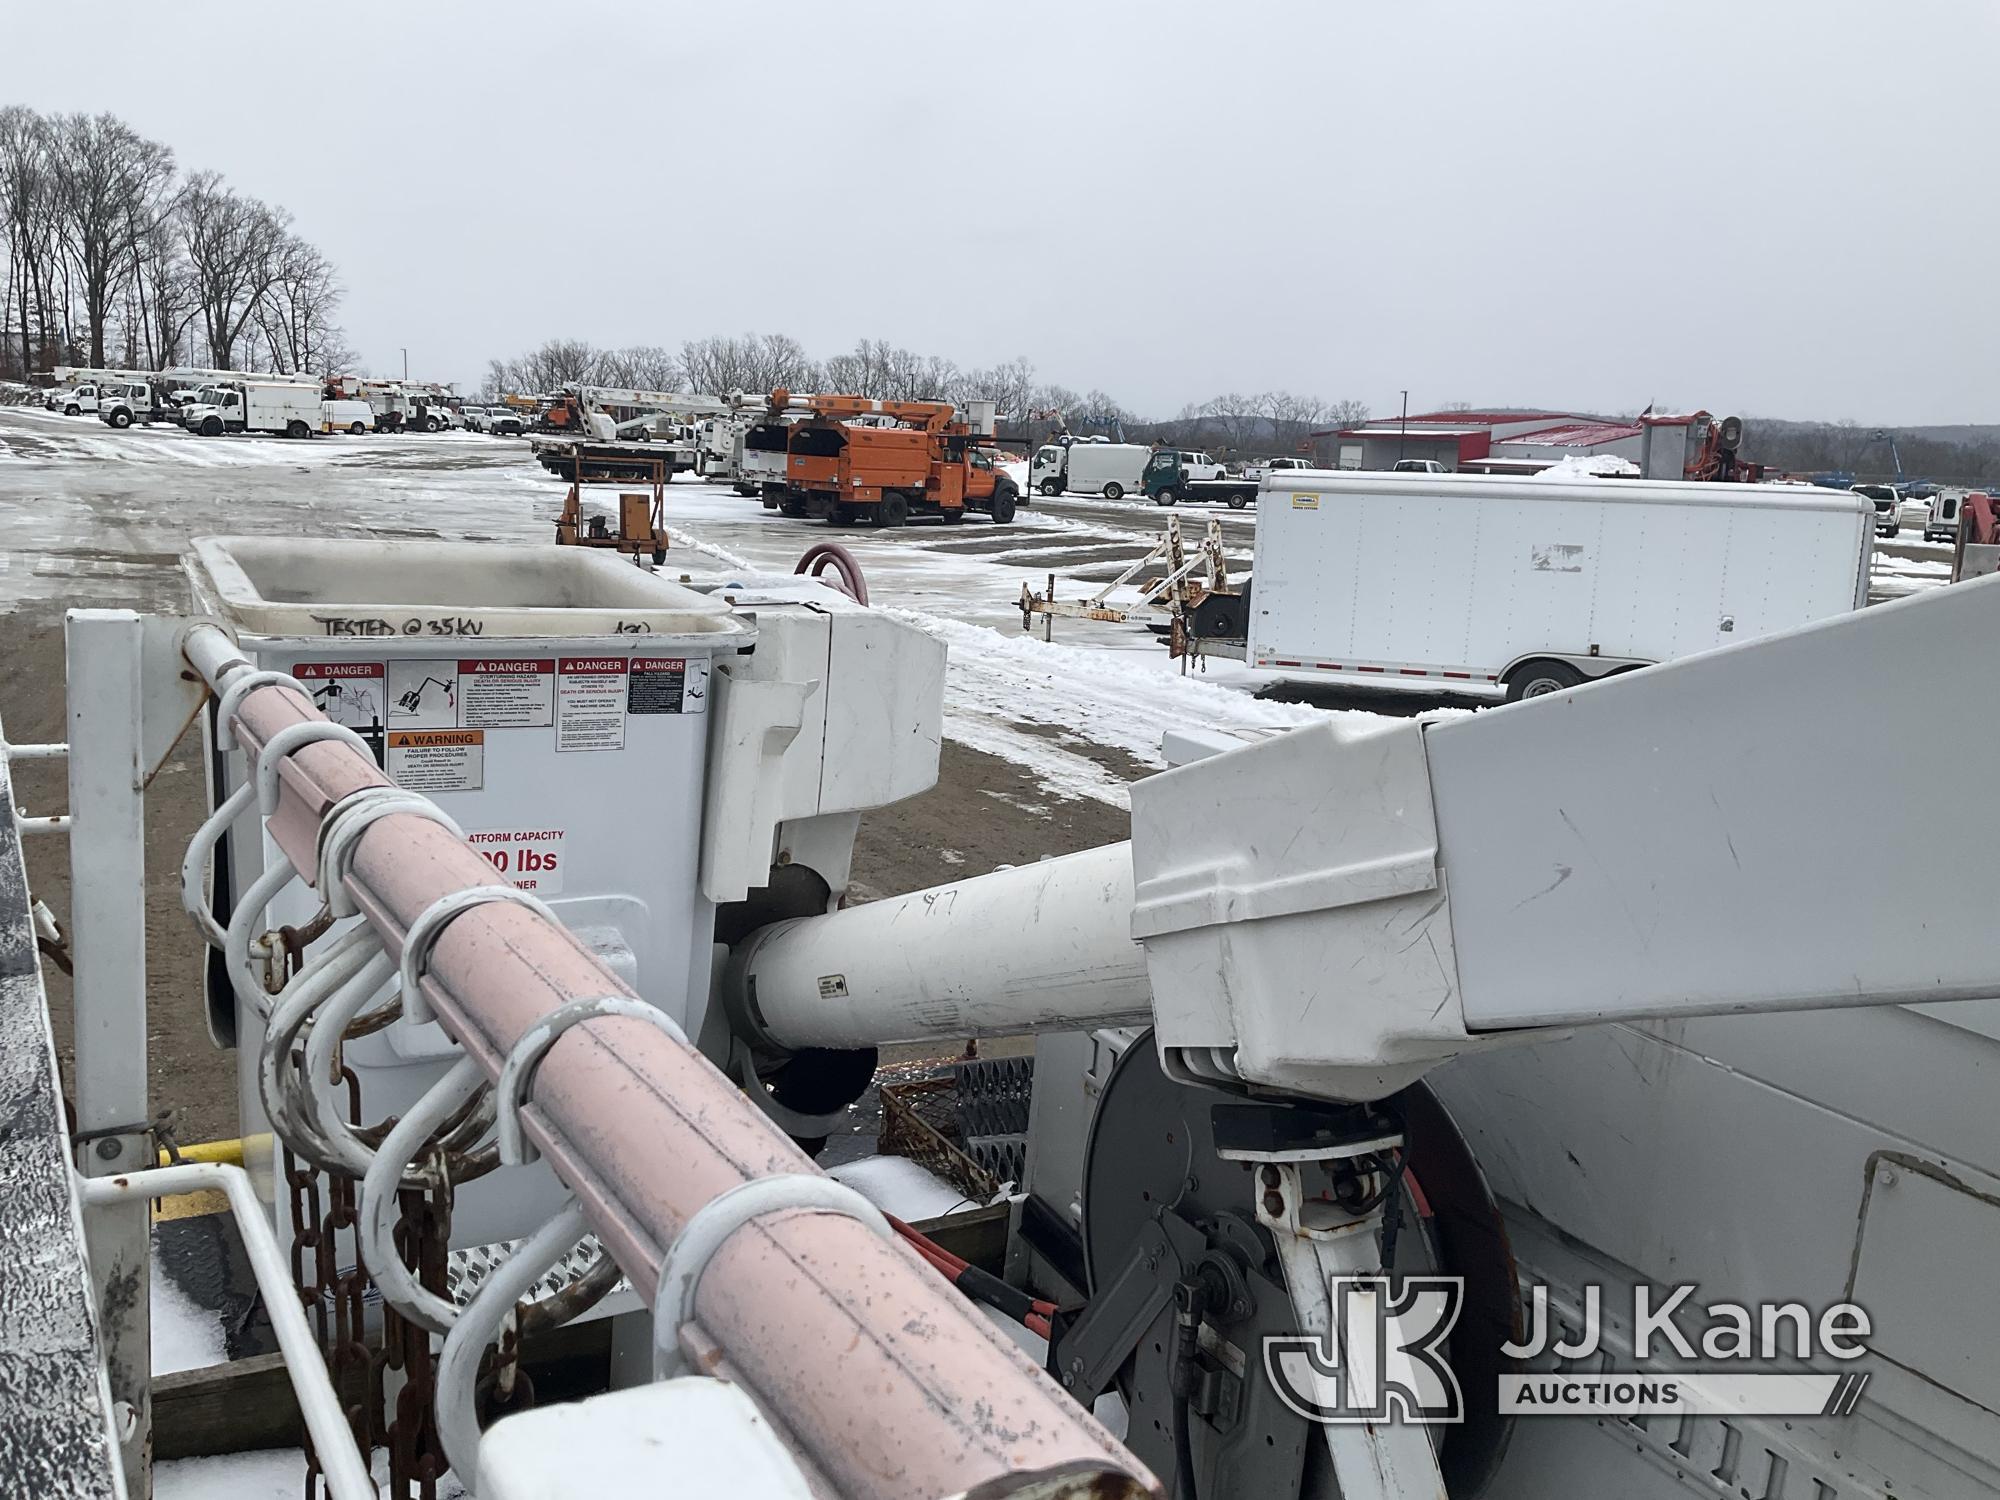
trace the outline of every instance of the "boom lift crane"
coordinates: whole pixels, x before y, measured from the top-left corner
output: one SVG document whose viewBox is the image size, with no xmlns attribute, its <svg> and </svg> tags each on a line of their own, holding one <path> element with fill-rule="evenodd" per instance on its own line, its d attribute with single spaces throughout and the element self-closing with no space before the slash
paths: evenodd
<svg viewBox="0 0 2000 1500">
<path fill-rule="evenodd" d="M 993 456 L 994 408 L 991 402 L 972 402 L 962 420 L 953 404 L 935 401 L 895 401 L 848 395 L 811 395 L 778 388 L 771 392 L 766 416 L 773 422 L 789 412 L 806 414 L 789 430 L 786 486 L 766 491 L 765 504 L 793 517 L 821 516 L 837 525 L 865 519 L 876 526 L 899 527 L 914 513 L 934 513 L 950 524 L 961 522 L 968 511 L 984 511 L 998 524 L 1011 523 L 1019 497 L 1018 485 L 996 466 Z"/>
</svg>

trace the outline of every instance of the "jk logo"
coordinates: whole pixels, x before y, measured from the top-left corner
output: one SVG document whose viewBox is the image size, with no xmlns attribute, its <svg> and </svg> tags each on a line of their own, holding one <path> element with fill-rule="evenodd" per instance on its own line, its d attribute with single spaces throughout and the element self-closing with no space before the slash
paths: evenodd
<svg viewBox="0 0 2000 1500">
<path fill-rule="evenodd" d="M 1386 1277 L 1334 1277 L 1329 1288 L 1331 1335 L 1327 1340 L 1305 1335 L 1272 1336 L 1262 1342 L 1266 1375 L 1289 1410 L 1324 1425 L 1394 1422 L 1429 1425 L 1463 1421 L 1463 1394 L 1442 1352 L 1463 1305 L 1463 1280 L 1451 1277 L 1403 1276 L 1393 1292 Z"/>
</svg>

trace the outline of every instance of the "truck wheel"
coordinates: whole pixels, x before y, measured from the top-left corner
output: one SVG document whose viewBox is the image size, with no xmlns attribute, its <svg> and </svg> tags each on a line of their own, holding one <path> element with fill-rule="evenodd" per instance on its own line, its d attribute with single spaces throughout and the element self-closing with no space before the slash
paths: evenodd
<svg viewBox="0 0 2000 1500">
<path fill-rule="evenodd" d="M 1158 491 L 1154 497 L 1157 505 L 1164 506 L 1174 506 L 1180 497 L 1177 489 L 1170 486 Z"/>
<path fill-rule="evenodd" d="M 440 430 L 440 425 L 438 421 L 435 417 L 427 417 L 423 425 L 423 430 L 427 433 L 435 433 Z"/>
<path fill-rule="evenodd" d="M 1550 659 L 1526 662 L 1509 674 L 1506 683 L 1506 700 L 1512 702 L 1563 691 L 1575 687 L 1583 681 L 1582 674 L 1567 664 Z"/>
<path fill-rule="evenodd" d="M 109 418 L 109 423 L 113 428 L 122 429 L 130 426 L 133 418 L 129 412 L 119 409 L 112 412 Z"/>
<path fill-rule="evenodd" d="M 1248 503 L 1248 497 L 1238 494 L 1231 494 L 1227 499 L 1228 507 L 1234 510 L 1244 509 Z"/>
<path fill-rule="evenodd" d="M 1121 500 L 1126 492 L 1122 485 L 1114 481 L 1106 483 L 1103 489 L 1104 498 L 1114 501 Z"/>
<path fill-rule="evenodd" d="M 297 439 L 310 437 L 310 428 L 301 420 L 294 419 L 287 424 L 285 434 L 288 438 Z"/>
<path fill-rule="evenodd" d="M 786 497 L 779 501 L 778 508 L 783 515 L 792 518 L 805 518 L 807 514 L 807 507 L 803 497 Z"/>
<path fill-rule="evenodd" d="M 901 527 L 906 524 L 909 514 L 909 502 L 901 493 L 889 492 L 884 494 L 876 506 L 873 518 L 874 524 L 879 527 Z"/>
<path fill-rule="evenodd" d="M 351 424 L 349 431 L 351 435 L 359 436 L 365 434 L 365 425 L 358 421 Z"/>
<path fill-rule="evenodd" d="M 211 437 L 222 435 L 225 426 L 219 418 L 211 416 L 203 421 L 200 431 L 202 436 Z"/>
<path fill-rule="evenodd" d="M 1015 517 L 1017 500 L 1016 493 L 1011 488 L 1004 491 L 996 490 L 990 504 L 990 511 L 994 525 L 1009 525 Z"/>
<path fill-rule="evenodd" d="M 1063 487 L 1060 482 L 1053 479 L 1046 479 L 1040 482 L 1040 492 L 1044 497 L 1053 498 L 1059 496 L 1062 492 Z"/>
<path fill-rule="evenodd" d="M 74 403 L 70 403 L 64 407 L 64 414 L 68 416 L 76 416 L 80 414 L 80 409 L 78 405 Z"/>
</svg>

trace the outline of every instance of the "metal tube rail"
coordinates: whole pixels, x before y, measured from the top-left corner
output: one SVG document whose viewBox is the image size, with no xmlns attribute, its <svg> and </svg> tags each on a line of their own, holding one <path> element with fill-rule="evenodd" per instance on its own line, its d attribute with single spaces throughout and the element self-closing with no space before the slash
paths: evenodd
<svg viewBox="0 0 2000 1500">
<path fill-rule="evenodd" d="M 710 1260 L 695 1300 L 691 1344 L 712 1349 L 845 1497 L 944 1496 L 991 1484 L 997 1497 L 1025 1476 L 1073 1467 L 1077 1494 L 1159 1497 L 1159 1481 L 912 1252 L 843 1217 L 803 1209 L 770 1213 L 732 1235 Z M 609 1016 L 577 1026 L 542 1062 L 521 1119 L 526 1134 L 574 1192 L 592 1227 L 650 1305 L 667 1251 L 688 1219 L 722 1192 L 759 1177 L 817 1170 L 716 1067 L 644 1022 Z M 519 905 L 491 903 L 452 920 L 433 945 L 422 991 L 445 1029 L 493 1080 L 520 1038 L 563 1003 L 606 993 L 607 971 L 562 929 Z M 345 887 L 392 954 L 421 911 L 450 891 L 493 883 L 491 865 L 448 830 L 422 817 L 399 813 L 380 818 L 357 839 Z M 343 797 L 386 781 L 372 762 L 340 742 L 305 743 L 281 762 L 270 836 L 310 880 L 322 820 Z M 234 720 L 236 735 L 252 755 L 287 725 L 323 718 L 293 690 L 265 685 L 242 695 Z M 184 653 L 213 687 L 249 666 L 217 627 L 197 624 L 185 636 Z"/>
<path fill-rule="evenodd" d="M 279 1249 L 267 1213 L 244 1169 L 217 1162 L 189 1162 L 103 1177 L 77 1179 L 81 1201 L 87 1210 L 209 1189 L 222 1189 L 233 1212 L 316 1454 L 334 1500 L 378 1500 L 378 1492 L 349 1427 L 339 1395 L 335 1392 L 318 1342 L 296 1295 L 286 1254 Z"/>
<path fill-rule="evenodd" d="M 1130 844 L 1119 843 L 827 914 L 776 923 L 751 937 L 734 958 L 729 978 L 748 1022 L 781 1047 L 857 1048 L 899 1042 L 1141 1023 L 1151 1016 L 1151 993 L 1143 950 L 1131 936 L 1134 891 Z"/>
</svg>

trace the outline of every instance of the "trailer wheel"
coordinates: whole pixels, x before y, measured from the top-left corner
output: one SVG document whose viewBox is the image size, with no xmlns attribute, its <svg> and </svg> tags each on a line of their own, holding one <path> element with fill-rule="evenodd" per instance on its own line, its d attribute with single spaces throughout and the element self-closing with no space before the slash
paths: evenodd
<svg viewBox="0 0 2000 1500">
<path fill-rule="evenodd" d="M 1015 518 L 1017 499 L 1015 492 L 1011 488 L 1004 491 L 996 490 L 990 504 L 990 511 L 994 525 L 1008 525 Z"/>
<path fill-rule="evenodd" d="M 1170 486 L 1161 489 L 1155 495 L 1155 504 L 1162 506 L 1174 506 L 1180 497 L 1177 489 Z"/>
<path fill-rule="evenodd" d="M 1126 493 L 1124 487 L 1115 481 L 1105 483 L 1103 491 L 1104 498 L 1114 501 L 1121 500 Z"/>
<path fill-rule="evenodd" d="M 109 424 L 114 428 L 121 429 L 131 426 L 132 418 L 130 413 L 121 409 L 113 411 L 109 418 Z"/>
<path fill-rule="evenodd" d="M 1041 493 L 1044 497 L 1053 498 L 1061 495 L 1063 487 L 1060 482 L 1052 478 L 1041 481 L 1039 488 Z"/>
<path fill-rule="evenodd" d="M 1567 664 L 1552 660 L 1533 660 L 1515 668 L 1508 676 L 1506 683 L 1506 700 L 1514 702 L 1567 690 L 1583 682 L 1582 674 Z"/>
<path fill-rule="evenodd" d="M 909 514 L 909 503 L 905 496 L 896 492 L 885 492 L 875 508 L 873 523 L 879 527 L 901 527 L 906 524 Z"/>
<path fill-rule="evenodd" d="M 211 437 L 222 435 L 225 426 L 218 417 L 211 416 L 203 421 L 200 431 L 202 436 Z"/>
<path fill-rule="evenodd" d="M 1228 507 L 1234 510 L 1242 510 L 1248 505 L 1248 497 L 1238 494 L 1231 494 L 1227 499 Z"/>
</svg>

